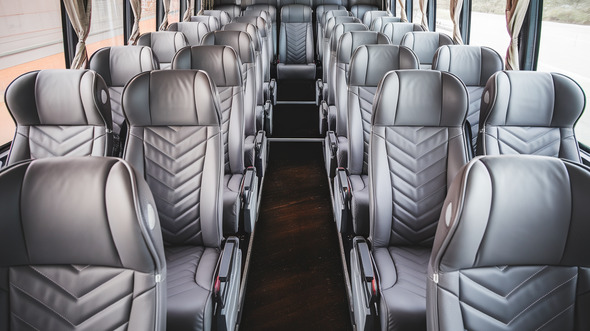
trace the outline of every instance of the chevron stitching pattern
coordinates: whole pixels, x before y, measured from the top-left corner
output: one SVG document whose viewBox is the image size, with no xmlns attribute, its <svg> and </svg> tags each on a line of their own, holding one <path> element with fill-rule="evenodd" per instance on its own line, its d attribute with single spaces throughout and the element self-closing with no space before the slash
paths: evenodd
<svg viewBox="0 0 590 331">
<path fill-rule="evenodd" d="M 207 128 L 203 127 L 151 127 L 144 130 L 144 143 L 146 163 L 146 178 L 154 196 L 158 211 L 164 240 L 169 243 L 180 244 L 202 244 L 200 217 L 200 198 L 202 175 L 207 142 L 208 141 Z"/>
<path fill-rule="evenodd" d="M 188 284 L 192 284 L 193 287 L 195 283 L 195 274 L 201 258 L 204 252 L 204 247 L 196 246 L 186 246 L 178 247 L 170 246 L 165 248 L 166 252 L 166 260 L 168 273 L 167 276 L 167 296 L 170 297 L 183 293 L 186 289 Z"/>
<path fill-rule="evenodd" d="M 479 129 L 479 122 L 480 110 L 482 94 L 484 87 L 478 87 L 469 86 L 468 89 L 469 98 L 470 102 L 467 117 L 467 121 L 471 124 L 472 141 L 471 141 L 474 151 L 477 145 L 477 137 Z"/>
<path fill-rule="evenodd" d="M 104 128 L 89 126 L 31 126 L 28 139 L 31 156 L 34 159 L 49 157 L 64 156 L 85 156 L 92 155 L 93 148 L 95 140 L 106 139 Z M 105 152 L 101 149 L 101 156 Z"/>
<path fill-rule="evenodd" d="M 125 119 L 123 112 L 121 103 L 123 87 L 110 87 L 109 91 L 111 102 L 111 110 L 113 125 L 113 132 L 116 134 L 120 134 L 122 125 L 124 123 Z"/>
<path fill-rule="evenodd" d="M 234 98 L 237 96 L 239 87 L 236 88 L 232 87 L 219 87 L 218 92 L 220 101 L 222 121 L 222 134 L 224 154 L 224 172 L 227 173 L 231 172 L 230 167 L 228 146 L 229 136 L 229 127 L 230 119 L 232 111 L 233 103 Z"/>
<path fill-rule="evenodd" d="M 559 129 L 555 128 L 537 127 L 497 127 L 497 139 L 499 150 L 501 154 L 529 154 L 551 156 L 559 157 L 561 138 Z"/>
<path fill-rule="evenodd" d="M 285 24 L 286 32 L 286 64 L 307 64 L 307 35 L 308 23 L 289 23 Z"/>
<path fill-rule="evenodd" d="M 359 93 L 358 96 L 359 108 L 361 112 L 361 116 L 363 129 L 363 166 L 362 170 L 364 174 L 368 173 L 369 144 L 371 131 L 371 125 L 372 109 L 374 98 L 377 88 L 375 87 L 366 87 L 362 86 L 358 88 Z"/>
<path fill-rule="evenodd" d="M 545 329 L 573 329 L 574 313 L 574 308 L 576 300 L 576 289 L 578 280 L 578 267 L 530 266 L 512 266 L 501 269 L 494 267 L 472 269 L 459 272 L 459 300 L 466 329 L 540 330 Z"/>
<path fill-rule="evenodd" d="M 394 285 L 400 287 L 423 298 L 426 298 L 426 291 L 427 267 L 429 260 L 431 251 L 429 248 L 401 246 L 402 247 L 390 247 L 389 252 L 395 264 L 397 277 L 397 281 Z"/>
<path fill-rule="evenodd" d="M 444 128 L 410 127 L 391 127 L 386 129 L 385 136 L 393 199 L 393 217 L 390 244 L 430 244 L 434 236 L 443 201 L 446 195 L 446 178 L 448 143 L 448 130 Z"/>
<path fill-rule="evenodd" d="M 155 283 L 137 293 L 135 279 L 138 275 L 134 271 L 115 268 L 88 266 L 82 268 L 74 266 L 22 266 L 10 268 L 9 272 L 10 310 L 11 330 L 86 330 L 107 329 L 114 330 L 126 327 L 129 319 L 134 299 L 143 293 L 152 290 Z"/>
</svg>

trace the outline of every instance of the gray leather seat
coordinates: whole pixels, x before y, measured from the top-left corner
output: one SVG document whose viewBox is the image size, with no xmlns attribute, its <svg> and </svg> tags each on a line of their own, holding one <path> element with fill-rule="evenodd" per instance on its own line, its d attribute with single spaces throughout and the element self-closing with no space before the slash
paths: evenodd
<svg viewBox="0 0 590 331">
<path fill-rule="evenodd" d="M 590 307 L 585 289 L 590 286 L 588 276 L 588 230 L 590 171 L 588 167 L 556 158 L 536 156 L 487 156 L 474 160 L 461 170 L 451 186 L 440 218 L 428 271 L 427 297 L 429 330 L 584 330 L 590 328 L 587 312 Z"/>
<path fill-rule="evenodd" d="M 376 18 L 381 17 L 391 17 L 392 15 L 389 11 L 383 10 L 372 10 L 370 11 L 366 11 L 362 17 L 362 23 L 366 25 L 367 27 L 371 27 L 373 24 L 373 22 Z"/>
<path fill-rule="evenodd" d="M 25 161 L 0 171 L 0 181 L 3 217 L 0 237 L 2 277 L 0 283 L 3 294 L 1 298 L 0 325 L 1 330 L 118 330 L 125 328 L 136 330 L 165 330 L 165 297 L 166 265 L 160 227 L 152 195 L 144 180 L 125 162 L 117 158 L 87 157 L 69 157 Z"/>
<path fill-rule="evenodd" d="M 380 84 L 373 108 L 372 127 L 370 135 L 368 168 L 371 217 L 370 241 L 372 245 L 371 252 L 367 252 L 367 244 L 362 237 L 356 237 L 351 254 L 353 298 L 357 328 L 362 330 L 365 323 L 376 325 L 378 319 L 382 330 L 426 330 L 426 300 L 427 268 L 436 228 L 448 188 L 460 169 L 468 160 L 468 139 L 464 130 L 464 122 L 468 107 L 468 96 L 465 87 L 460 80 L 451 74 L 437 71 L 413 70 L 401 70 L 388 73 Z M 364 292 L 363 287 L 370 284 L 375 290 Z"/>
<path fill-rule="evenodd" d="M 153 55 L 150 47 L 144 46 L 113 46 L 100 49 L 93 54 L 89 61 L 89 68 L 95 71 L 104 79 L 109 91 L 110 98 L 111 112 L 113 123 L 113 156 L 120 156 L 124 145 L 127 131 L 124 114 L 121 105 L 121 99 L 123 90 L 128 81 L 136 75 L 142 72 L 158 69 L 158 64 Z"/>
<path fill-rule="evenodd" d="M 446 45 L 439 48 L 436 52 L 433 61 L 432 69 L 449 72 L 459 77 L 467 87 L 470 100 L 469 113 L 468 111 L 467 120 L 471 135 L 472 148 L 475 153 L 477 142 L 477 134 L 479 130 L 479 123 L 481 100 L 484 88 L 488 80 L 495 72 L 503 70 L 504 66 L 502 57 L 497 52 L 492 49 L 487 47 L 463 45 Z"/>
<path fill-rule="evenodd" d="M 348 16 L 348 12 L 345 6 L 341 2 L 340 0 L 336 0 L 331 3 L 325 3 L 323 0 L 321 4 L 314 3 L 316 4 L 315 11 L 315 18 L 316 24 L 315 31 L 314 35 L 316 39 L 316 51 L 318 60 L 322 61 L 321 39 L 322 34 L 323 36 L 323 27 L 326 21 L 324 20 L 325 14 L 331 11 L 343 11 L 347 13 L 343 16 Z"/>
<path fill-rule="evenodd" d="M 419 62 L 415 54 L 406 47 L 394 45 L 362 45 L 357 48 L 352 57 L 350 64 L 348 87 L 348 99 L 346 129 L 347 133 L 346 137 L 340 137 L 348 144 L 347 148 L 348 154 L 347 167 L 349 178 L 351 194 L 351 201 L 352 231 L 357 235 L 365 237 L 369 235 L 369 197 L 368 182 L 369 140 L 371 132 L 371 119 L 373 112 L 373 103 L 374 97 L 377 92 L 377 86 L 386 73 L 392 70 L 409 69 L 419 69 Z"/>
<path fill-rule="evenodd" d="M 515 154 L 533 154 L 551 156 L 567 159 L 581 163 L 577 140 L 575 137 L 574 126 L 585 109 L 585 94 L 579 85 L 569 77 L 555 73 L 520 71 L 503 71 L 495 74 L 489 79 L 483 93 L 480 116 L 480 130 L 478 138 L 478 155 Z"/>
<path fill-rule="evenodd" d="M 343 9 L 333 10 L 328 11 L 323 14 L 318 24 L 317 36 L 316 49 L 318 60 L 323 61 L 324 46 L 326 42 L 326 29 L 325 31 L 326 24 L 331 18 L 338 17 L 347 17 L 351 16 L 349 12 L 344 7 Z"/>
<path fill-rule="evenodd" d="M 349 0 L 350 11 L 354 17 L 356 17 L 362 20 L 364 16 L 365 13 L 369 11 L 375 11 L 380 10 L 382 9 L 378 6 L 382 3 L 379 0 L 379 5 L 378 5 L 376 1 L 369 1 L 369 3 L 366 3 L 366 0 L 359 0 L 361 1 L 353 0 Z"/>
<path fill-rule="evenodd" d="M 277 79 L 315 79 L 316 68 L 314 60 L 314 48 L 312 18 L 312 9 L 306 5 L 296 4 L 282 6 L 281 13 L 281 23 L 279 42 L 279 60 L 277 66 Z"/>
<path fill-rule="evenodd" d="M 60 69 L 29 72 L 20 76 L 9 85 L 5 93 L 6 106 L 16 124 L 16 129 L 7 163 L 9 165 L 22 160 L 43 158 L 57 156 L 107 156 L 112 154 L 112 120 L 110 100 L 107 86 L 101 76 L 90 70 L 73 70 Z"/>
<path fill-rule="evenodd" d="M 229 14 L 230 18 L 233 19 L 240 16 L 241 14 L 241 0 L 214 0 L 213 8 L 217 10 L 221 10 L 224 11 Z"/>
<path fill-rule="evenodd" d="M 137 45 L 142 46 L 147 46 L 151 48 L 158 61 L 160 69 L 170 69 L 172 60 L 177 51 L 188 45 L 188 41 L 182 32 L 172 31 L 158 31 L 156 32 L 150 32 L 141 35 L 138 40 Z"/>
<path fill-rule="evenodd" d="M 241 72 L 241 63 L 235 51 L 230 46 L 216 45 L 196 46 L 184 48 L 177 53 L 172 64 L 172 69 L 194 69 L 206 71 L 218 90 L 220 102 L 222 137 L 225 158 L 224 175 L 224 186 L 223 197 L 224 205 L 223 214 L 224 234 L 234 234 L 238 232 L 242 205 L 241 188 L 244 177 L 244 143 L 245 139 L 244 126 L 245 122 L 243 104 L 244 99 Z"/>
<path fill-rule="evenodd" d="M 221 28 L 221 24 L 218 18 L 214 16 L 196 15 L 198 16 L 191 16 L 190 21 L 193 22 L 199 22 L 204 24 L 208 27 L 208 31 L 210 32 L 219 30 Z"/>
<path fill-rule="evenodd" d="M 400 22 L 389 22 L 384 24 L 381 31 L 384 34 L 388 37 L 393 45 L 400 45 L 405 34 L 410 32 L 417 31 L 424 31 L 423 27 L 419 24 Z"/>
<path fill-rule="evenodd" d="M 232 17 L 226 12 L 222 10 L 203 10 L 202 14 L 200 15 L 205 16 L 210 16 L 215 17 L 218 19 L 220 27 L 221 28 L 232 21 Z"/>
<path fill-rule="evenodd" d="M 273 51 L 273 61 L 277 54 L 278 35 L 277 16 L 277 8 L 276 3 L 272 4 L 256 3 L 245 7 L 247 8 L 243 11 L 242 16 L 260 16 L 264 18 L 271 24 L 271 34 L 273 45 L 272 49 Z M 265 18 L 264 15 L 267 15 L 269 19 Z"/>
<path fill-rule="evenodd" d="M 447 34 L 443 33 L 422 31 L 410 32 L 405 34 L 400 44 L 401 45 L 408 47 L 414 51 L 420 60 L 421 68 L 424 69 L 431 69 L 435 52 L 440 47 L 446 45 L 453 45 L 454 43 L 452 39 Z"/>
<path fill-rule="evenodd" d="M 205 23 L 199 22 L 176 22 L 170 24 L 167 29 L 169 31 L 175 31 L 182 32 L 186 38 L 188 45 L 195 46 L 200 45 L 201 40 L 204 35 L 209 32 L 209 28 Z"/>
<path fill-rule="evenodd" d="M 372 31 L 383 32 L 383 30 L 384 26 L 388 23 L 397 23 L 401 22 L 401 18 L 397 17 L 389 16 L 381 16 L 373 19 L 371 24 L 368 28 Z"/>
<path fill-rule="evenodd" d="M 226 312 L 225 326 L 231 330 L 235 324 L 241 269 L 241 253 L 234 238 L 227 239 L 222 253 L 222 229 L 224 153 L 222 140 L 220 103 L 215 87 L 205 72 L 193 70 L 162 70 L 139 74 L 130 81 L 123 93 L 123 108 L 130 126 L 130 133 L 123 157 L 137 170 L 137 175 L 145 178 L 153 194 L 158 211 L 165 245 L 167 272 L 167 330 L 209 330 L 215 317 L 219 326 L 221 313 Z M 218 267 L 230 264 L 233 274 L 229 275 L 225 309 L 221 308 L 220 296 L 223 292 L 214 291 L 214 283 L 226 280 L 225 276 L 216 276 Z"/>
</svg>

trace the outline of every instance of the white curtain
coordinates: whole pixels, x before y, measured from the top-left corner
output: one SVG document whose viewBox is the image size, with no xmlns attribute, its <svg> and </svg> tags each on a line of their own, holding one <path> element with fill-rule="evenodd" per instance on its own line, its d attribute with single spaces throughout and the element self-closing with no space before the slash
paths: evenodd
<svg viewBox="0 0 590 331">
<path fill-rule="evenodd" d="M 421 25 L 424 29 L 425 31 L 429 31 L 428 22 L 428 18 L 426 12 L 426 11 L 428 4 L 428 0 L 419 0 L 419 4 L 420 10 L 422 17 L 421 21 Z"/>
<path fill-rule="evenodd" d="M 529 5 L 530 0 L 507 0 L 506 11 L 507 30 L 511 38 L 509 47 L 508 47 L 506 55 L 506 70 L 519 70 L 519 62 L 518 39 Z"/>
<path fill-rule="evenodd" d="M 134 18 L 134 22 L 132 30 L 130 37 L 128 41 L 128 45 L 135 45 L 140 34 L 139 28 L 139 24 L 141 17 L 141 0 L 129 0 L 130 5 L 133 12 Z"/>
<path fill-rule="evenodd" d="M 190 21 L 191 16 L 193 16 L 195 4 L 195 0 L 187 0 L 187 8 L 183 16 L 183 21 Z"/>
<path fill-rule="evenodd" d="M 64 5 L 74 30 L 78 37 L 78 42 L 76 46 L 76 52 L 70 68 L 79 69 L 84 67 L 88 60 L 86 45 L 85 43 L 90 29 L 92 6 L 92 0 L 63 0 Z"/>
<path fill-rule="evenodd" d="M 163 20 L 159 28 L 160 31 L 165 31 L 167 28 L 169 24 L 168 21 L 168 17 L 170 10 L 170 0 L 162 0 L 162 2 L 164 10 L 164 15 Z"/>
<path fill-rule="evenodd" d="M 400 5 L 400 9 L 401 21 L 404 22 L 408 22 L 407 17 L 405 10 L 405 1 L 407 0 L 397 0 L 399 7 Z"/>
<path fill-rule="evenodd" d="M 450 11 L 451 19 L 453 23 L 453 41 L 457 44 L 463 44 L 460 28 L 460 17 L 462 9 L 463 4 L 463 0 L 450 0 Z"/>
</svg>

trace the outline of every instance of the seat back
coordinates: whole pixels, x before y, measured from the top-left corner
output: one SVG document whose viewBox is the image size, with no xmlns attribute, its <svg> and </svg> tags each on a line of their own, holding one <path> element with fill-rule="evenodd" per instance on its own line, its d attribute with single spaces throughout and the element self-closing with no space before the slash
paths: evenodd
<svg viewBox="0 0 590 331">
<path fill-rule="evenodd" d="M 429 265 L 427 293 L 427 319 L 430 330 L 528 330 L 551 329 L 584 330 L 589 327 L 586 311 L 590 308 L 584 289 L 590 286 L 589 274 L 590 261 L 587 252 L 589 204 L 590 169 L 578 164 L 550 157 L 532 156 L 488 156 L 475 159 L 460 171 L 451 187 L 443 208 Z"/>
<path fill-rule="evenodd" d="M 362 20 L 363 18 L 365 13 L 371 11 L 377 11 L 381 9 L 376 5 L 372 4 L 352 4 L 350 7 L 350 11 L 353 16 L 358 18 Z"/>
<path fill-rule="evenodd" d="M 255 135 L 257 131 L 256 124 L 256 105 L 257 99 L 255 63 L 255 53 L 253 43 L 249 34 L 241 31 L 217 31 L 207 34 L 203 39 L 203 45 L 224 45 L 232 47 L 236 52 L 242 64 L 242 76 L 244 91 L 244 105 L 245 135 Z"/>
<path fill-rule="evenodd" d="M 158 65 L 153 55 L 151 48 L 144 46 L 113 46 L 100 49 L 93 54 L 89 61 L 89 69 L 96 71 L 104 80 L 109 90 L 112 119 L 113 123 L 114 147 L 120 150 L 118 147 L 121 141 L 121 147 L 124 145 L 125 131 L 121 132 L 124 125 L 125 119 L 121 106 L 121 96 L 124 87 L 130 79 L 141 72 L 158 69 Z M 115 156 L 120 154 L 115 151 Z"/>
<path fill-rule="evenodd" d="M 323 19 L 325 14 L 330 11 L 346 11 L 348 15 L 348 13 L 346 7 L 341 4 L 336 3 L 334 4 L 321 4 L 316 6 L 315 9 L 316 30 L 315 33 L 316 37 L 320 35 L 319 34 L 322 30 L 322 28 L 325 22 Z"/>
<path fill-rule="evenodd" d="M 266 19 L 270 23 L 271 27 L 271 35 L 273 48 L 273 59 L 277 56 L 278 40 L 277 12 L 277 8 L 275 5 L 265 4 L 256 4 L 247 6 L 243 12 L 242 16 L 260 16 Z M 268 19 L 263 16 L 268 15 Z"/>
<path fill-rule="evenodd" d="M 385 34 L 390 40 L 392 45 L 401 45 L 402 40 L 406 33 L 416 31 L 424 31 L 424 29 L 421 25 L 412 23 L 398 22 L 390 22 L 385 24 L 382 28 L 381 32 Z"/>
<path fill-rule="evenodd" d="M 422 69 L 431 69 L 435 52 L 440 47 L 446 45 L 453 45 L 454 43 L 450 36 L 444 33 L 421 31 L 407 33 L 402 39 L 400 45 L 402 45 L 411 48 L 419 58 Z"/>
<path fill-rule="evenodd" d="M 222 45 L 204 45 L 184 48 L 177 53 L 172 64 L 172 69 L 193 69 L 205 71 L 216 87 L 219 97 L 220 103 L 222 138 L 224 149 L 224 174 L 242 174 L 245 168 L 243 158 L 244 132 L 243 83 L 241 75 L 241 63 L 235 51 L 231 47 Z"/>
<path fill-rule="evenodd" d="M 419 62 L 415 54 L 407 47 L 395 45 L 361 45 L 355 51 L 351 59 L 348 86 L 348 101 L 347 122 L 348 152 L 348 170 L 351 175 L 368 174 L 369 151 L 368 149 L 371 131 L 371 120 L 373 113 L 373 101 L 379 83 L 390 70 L 411 69 L 419 69 Z"/>
<path fill-rule="evenodd" d="M 204 10 L 202 13 L 203 16 L 212 16 L 217 18 L 219 22 L 220 28 L 227 24 L 231 22 L 232 18 L 229 13 L 226 12 L 222 10 Z"/>
<path fill-rule="evenodd" d="M 173 58 L 177 51 L 188 45 L 188 41 L 182 32 L 174 31 L 158 31 L 156 32 L 151 32 L 140 35 L 136 45 L 143 46 L 147 46 L 151 48 L 159 63 L 160 69 L 169 69 Z"/>
<path fill-rule="evenodd" d="M 19 163 L 0 172 L 0 181 L 3 216 L 0 234 L 0 268 L 2 275 L 0 282 L 3 293 L 1 297 L 0 328 L 4 330 L 19 330 L 23 329 L 76 330 L 82 328 L 96 330 L 116 330 L 122 325 L 135 330 L 165 330 L 166 312 L 165 306 L 166 266 L 160 228 L 153 198 L 145 182 L 128 163 L 116 158 L 70 157 L 33 160 Z"/>
<path fill-rule="evenodd" d="M 208 31 L 210 32 L 219 30 L 221 28 L 221 24 L 218 17 L 212 16 L 199 15 L 197 16 L 191 16 L 190 21 L 193 22 L 199 22 L 204 24 L 208 27 Z"/>
<path fill-rule="evenodd" d="M 464 84 L 453 75 L 445 72 L 418 70 L 402 70 L 389 72 L 380 83 L 373 106 L 372 128 L 369 146 L 369 182 L 371 230 L 370 239 L 375 247 L 414 245 L 431 247 L 438 220 L 448 188 L 451 182 L 460 169 L 468 160 L 468 140 L 464 130 L 464 123 L 468 108 L 468 96 Z"/>
<path fill-rule="evenodd" d="M 214 5 L 214 9 L 223 11 L 227 13 L 232 20 L 237 17 L 241 16 L 241 11 L 240 0 L 238 0 L 236 4 L 234 1 L 214 1 L 216 2 Z"/>
<path fill-rule="evenodd" d="M 383 30 L 384 26 L 388 23 L 400 23 L 402 18 L 390 16 L 380 16 L 373 19 L 369 28 L 372 31 L 383 32 Z"/>
<path fill-rule="evenodd" d="M 359 19 L 355 17 L 349 16 L 335 16 L 328 20 L 324 27 L 324 32 L 322 46 L 323 50 L 322 54 L 323 68 L 323 75 L 322 80 L 330 84 L 330 77 L 328 74 L 330 66 L 331 68 L 332 53 L 331 44 L 330 42 L 336 26 L 340 24 L 347 23 L 361 23 Z"/>
<path fill-rule="evenodd" d="M 367 27 L 371 27 L 374 20 L 378 17 L 391 17 L 392 15 L 389 11 L 383 10 L 372 10 L 364 13 L 362 17 L 362 23 L 366 25 Z"/>
<path fill-rule="evenodd" d="M 472 148 L 475 153 L 477 142 L 477 134 L 479 130 L 479 126 L 480 108 L 483 91 L 487 81 L 495 72 L 503 70 L 503 59 L 497 52 L 492 49 L 487 47 L 464 45 L 446 45 L 439 48 L 436 52 L 433 61 L 432 70 L 446 71 L 454 74 L 460 78 L 466 86 L 469 94 L 470 102 L 469 111 L 467 117 L 467 121 L 470 128 Z"/>
<path fill-rule="evenodd" d="M 318 58 L 321 62 L 323 59 L 324 47 L 326 36 L 325 28 L 326 24 L 331 18 L 335 17 L 339 17 L 341 16 L 346 17 L 351 16 L 349 12 L 345 9 L 330 10 L 325 12 L 320 18 L 318 24 L 316 50 L 318 54 Z"/>
<path fill-rule="evenodd" d="M 334 92 L 336 109 L 336 134 L 339 136 L 347 137 L 348 95 L 348 79 L 349 65 L 354 52 L 360 45 L 377 44 L 389 44 L 388 38 L 384 35 L 380 33 L 371 31 L 353 31 L 342 34 L 337 45 L 335 73 L 335 88 Z"/>
<path fill-rule="evenodd" d="M 123 108 L 130 126 L 130 133 L 124 153 L 124 159 L 134 166 L 139 176 L 145 178 L 154 195 L 160 219 L 164 242 L 171 246 L 200 246 L 220 248 L 222 236 L 222 183 L 224 167 L 224 156 L 222 142 L 220 105 L 215 87 L 205 72 L 193 70 L 168 70 L 142 73 L 134 77 L 129 83 L 123 93 Z"/>
<path fill-rule="evenodd" d="M 256 27 L 260 35 L 262 41 L 261 48 L 261 59 L 263 74 L 264 82 L 270 82 L 270 64 L 272 57 L 272 41 L 270 36 L 271 34 L 271 27 L 267 23 L 265 19 L 259 16 L 242 16 L 240 17 L 236 17 L 232 22 L 243 23 L 247 23 L 251 24 Z"/>
<path fill-rule="evenodd" d="M 281 9 L 281 25 L 279 41 L 279 47 L 277 71 L 277 79 L 315 79 L 314 47 L 312 19 L 312 10 L 310 6 L 299 4 L 284 5 Z"/>
<path fill-rule="evenodd" d="M 201 40 L 204 35 L 209 32 L 209 28 L 205 23 L 199 22 L 176 22 L 170 24 L 167 29 L 169 31 L 178 31 L 183 33 L 187 40 L 189 46 L 194 46 L 200 45 Z"/>
<path fill-rule="evenodd" d="M 495 74 L 488 80 L 482 98 L 480 117 L 480 131 L 477 144 L 478 154 L 492 155 L 501 154 L 533 154 L 558 157 L 567 159 L 581 163 L 578 145 L 575 135 L 574 127 L 584 110 L 585 104 L 585 95 L 580 86 L 570 78 L 561 74 L 540 72 L 518 71 L 503 71 Z"/>
<path fill-rule="evenodd" d="M 43 158 L 57 156 L 107 156 L 112 154 L 112 117 L 108 89 L 102 77 L 92 70 L 61 70 L 46 70 L 30 72 L 22 75 L 13 81 L 6 90 L 5 95 L 6 106 L 16 124 L 16 131 L 13 139 L 7 164 L 12 164 L 22 160 Z"/>
</svg>

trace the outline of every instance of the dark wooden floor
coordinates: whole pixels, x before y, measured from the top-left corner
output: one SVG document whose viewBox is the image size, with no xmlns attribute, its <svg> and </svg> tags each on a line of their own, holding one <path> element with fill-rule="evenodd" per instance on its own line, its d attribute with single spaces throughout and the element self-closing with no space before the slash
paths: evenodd
<svg viewBox="0 0 590 331">
<path fill-rule="evenodd" d="M 269 165 L 264 184 L 258 222 L 253 247 L 240 330 L 352 330 L 349 314 L 336 232 L 331 209 L 328 183 L 323 165 L 322 146 L 320 142 L 273 142 L 270 146 Z M 317 110 L 313 111 L 315 106 L 289 106 L 281 105 L 275 118 L 276 127 L 275 137 L 308 137 L 317 131 L 317 125 L 310 126 L 317 122 Z M 300 111 L 296 115 L 291 111 Z"/>
</svg>

